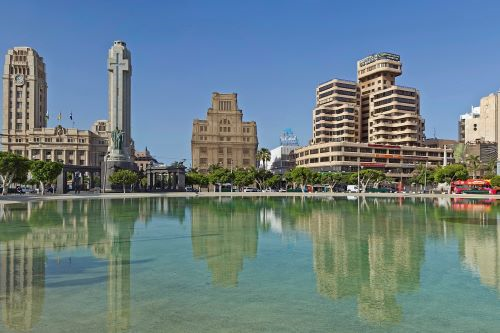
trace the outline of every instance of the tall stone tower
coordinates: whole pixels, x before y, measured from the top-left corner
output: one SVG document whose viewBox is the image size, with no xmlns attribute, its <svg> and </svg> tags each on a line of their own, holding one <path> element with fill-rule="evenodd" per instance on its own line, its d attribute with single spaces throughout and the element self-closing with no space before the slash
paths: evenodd
<svg viewBox="0 0 500 333">
<path fill-rule="evenodd" d="M 132 73 L 131 58 L 131 54 L 124 41 L 115 41 L 108 54 L 108 99 L 109 133 L 110 137 L 108 149 L 108 156 L 105 160 L 101 168 L 101 173 L 104 179 L 103 186 L 105 191 L 113 191 L 117 189 L 112 186 L 110 180 L 110 176 L 116 171 L 122 169 L 137 169 L 131 158 L 132 154 L 131 125 L 131 77 Z"/>
<path fill-rule="evenodd" d="M 2 139 L 3 149 L 6 150 L 10 143 L 16 142 L 18 144 L 28 146 L 28 136 L 27 132 L 35 128 L 42 128 L 47 126 L 47 120 L 46 116 L 47 108 L 47 89 L 45 65 L 43 60 L 34 49 L 27 47 L 14 47 L 13 49 L 9 49 L 5 57 L 3 76 L 3 135 Z M 26 155 L 27 149 L 22 149 L 21 154 Z"/>
<path fill-rule="evenodd" d="M 130 159 L 131 151 L 131 83 L 132 68 L 131 63 L 131 52 L 127 49 L 125 41 L 115 41 L 109 51 L 108 60 L 108 101 L 110 131 L 118 130 L 123 132 L 122 141 L 122 153 L 127 161 Z M 117 152 L 111 151 L 111 157 Z"/>
</svg>

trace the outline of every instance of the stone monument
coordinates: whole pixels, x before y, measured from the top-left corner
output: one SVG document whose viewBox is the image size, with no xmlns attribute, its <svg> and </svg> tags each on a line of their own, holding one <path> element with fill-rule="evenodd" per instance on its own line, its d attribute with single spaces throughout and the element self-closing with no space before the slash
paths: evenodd
<svg viewBox="0 0 500 333">
<path fill-rule="evenodd" d="M 108 107 L 109 127 L 112 131 L 110 137 L 108 148 L 108 153 L 103 164 L 102 170 L 104 191 L 113 191 L 112 185 L 109 181 L 109 177 L 117 170 L 122 169 L 129 169 L 133 170 L 136 168 L 131 158 L 131 77 L 132 73 L 131 58 L 131 54 L 124 41 L 115 41 L 109 52 L 108 59 Z"/>
</svg>

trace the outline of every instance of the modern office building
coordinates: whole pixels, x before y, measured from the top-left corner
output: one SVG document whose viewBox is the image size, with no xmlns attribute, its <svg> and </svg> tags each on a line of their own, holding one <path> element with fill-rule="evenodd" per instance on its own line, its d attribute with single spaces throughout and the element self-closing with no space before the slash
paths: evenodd
<svg viewBox="0 0 500 333">
<path fill-rule="evenodd" d="M 313 144 L 325 142 L 360 142 L 360 94 L 358 86 L 355 82 L 337 79 L 334 79 L 319 85 L 316 89 L 316 106 L 313 110 Z"/>
<path fill-rule="evenodd" d="M 366 142 L 379 144 L 421 146 L 424 139 L 424 121 L 420 115 L 419 93 L 416 89 L 396 85 L 395 78 L 402 74 L 402 65 L 399 55 L 388 53 L 378 53 L 359 60 L 357 64 L 358 85 L 361 92 L 361 142 Z"/>
<path fill-rule="evenodd" d="M 319 85 L 316 89 L 316 105 L 313 111 L 313 144 L 328 142 L 366 142 L 378 144 L 417 146 L 423 145 L 424 135 L 424 121 L 420 115 L 419 93 L 416 89 L 396 85 L 395 80 L 402 72 L 402 65 L 399 55 L 388 53 L 378 53 L 367 57 L 357 62 L 357 82 L 338 79 L 334 79 Z"/>
<path fill-rule="evenodd" d="M 82 130 L 74 128 L 65 128 L 59 125 L 54 128 L 47 128 L 49 115 L 47 111 L 47 91 L 46 68 L 43 60 L 33 48 L 27 47 L 15 47 L 7 52 L 5 59 L 3 77 L 3 111 L 2 150 L 12 152 L 33 160 L 41 160 L 60 161 L 65 164 L 98 166 L 105 157 L 108 146 L 108 120 L 100 120 L 93 124 L 92 130 Z"/>
<path fill-rule="evenodd" d="M 207 172 L 210 165 L 216 165 L 228 168 L 246 168 L 256 166 L 256 154 L 258 145 L 257 132 L 257 124 L 253 121 L 247 122 L 243 121 L 243 112 L 238 108 L 237 97 L 237 93 L 232 93 L 224 94 L 216 92 L 212 94 L 212 105 L 208 110 L 206 119 L 195 119 L 193 122 L 191 146 L 192 154 L 192 167 L 197 169 L 201 172 Z"/>
<path fill-rule="evenodd" d="M 313 111 L 313 137 L 309 146 L 295 149 L 294 153 L 296 165 L 310 168 L 319 171 L 353 171 L 365 167 L 381 169 L 391 177 L 408 178 L 418 163 L 428 163 L 428 165 L 438 165 L 452 161 L 452 149 L 439 142 L 432 142 L 433 147 L 427 147 L 424 134 L 425 123 L 420 114 L 419 92 L 415 89 L 396 85 L 396 78 L 402 74 L 402 65 L 399 55 L 388 53 L 379 53 L 363 58 L 357 62 L 357 82 L 336 79 L 320 84 L 316 89 L 316 105 Z"/>
<path fill-rule="evenodd" d="M 291 169 L 295 166 L 294 150 L 300 147 L 297 137 L 292 131 L 291 129 L 285 129 L 280 137 L 280 146 L 270 150 L 270 161 L 266 165 L 267 169 L 276 174 L 283 174 L 287 171 Z"/>
</svg>

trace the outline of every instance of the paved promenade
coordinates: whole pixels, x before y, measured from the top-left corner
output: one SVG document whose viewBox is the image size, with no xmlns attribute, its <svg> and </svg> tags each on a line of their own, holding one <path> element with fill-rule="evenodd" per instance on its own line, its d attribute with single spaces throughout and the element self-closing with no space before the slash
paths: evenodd
<svg viewBox="0 0 500 333">
<path fill-rule="evenodd" d="M 402 197 L 407 198 L 461 198 L 484 199 L 500 199 L 500 195 L 453 194 L 427 194 L 405 193 L 324 193 L 312 193 L 290 192 L 285 193 L 271 192 L 255 192 L 251 193 L 237 192 L 202 192 L 198 193 L 186 192 L 165 192 L 159 193 L 138 192 L 136 193 L 110 193 L 102 194 L 88 193 L 56 195 L 52 194 L 41 195 L 23 194 L 25 195 L 12 194 L 4 196 L 0 196 L 0 204 L 19 203 L 32 201 L 51 200 L 95 199 L 139 198 L 158 197 L 312 197 L 355 197 L 360 196 L 369 197 L 398 198 Z"/>
</svg>

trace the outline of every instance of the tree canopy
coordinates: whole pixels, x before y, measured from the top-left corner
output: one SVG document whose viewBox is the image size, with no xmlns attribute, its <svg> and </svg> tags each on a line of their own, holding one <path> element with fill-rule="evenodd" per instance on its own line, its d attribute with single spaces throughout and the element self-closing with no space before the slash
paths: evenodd
<svg viewBox="0 0 500 333">
<path fill-rule="evenodd" d="M 110 182 L 114 185 L 122 185 L 123 187 L 123 193 L 127 192 L 126 191 L 126 186 L 129 186 L 136 183 L 138 181 L 138 177 L 137 173 L 127 169 L 122 169 L 114 172 L 109 178 Z"/>
<path fill-rule="evenodd" d="M 58 175 L 62 172 L 63 164 L 59 162 L 37 160 L 31 162 L 31 174 L 32 178 L 40 184 L 42 196 L 45 190 L 45 186 L 49 184 L 54 182 Z"/>
<path fill-rule="evenodd" d="M 2 194 L 5 195 L 8 193 L 8 189 L 12 182 L 26 182 L 31 163 L 28 159 L 13 153 L 7 152 L 0 152 L 0 179 L 2 182 L 3 189 L 2 190 Z"/>
</svg>

